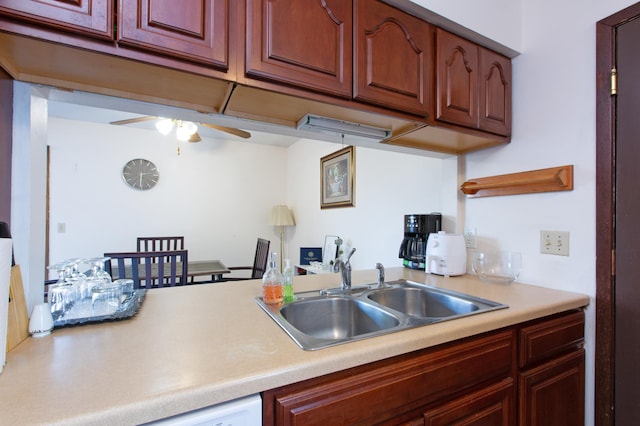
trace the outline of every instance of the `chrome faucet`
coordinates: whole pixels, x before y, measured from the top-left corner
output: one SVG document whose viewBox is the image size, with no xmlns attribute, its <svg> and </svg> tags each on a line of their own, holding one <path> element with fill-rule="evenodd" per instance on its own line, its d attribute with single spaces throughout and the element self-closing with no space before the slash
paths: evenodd
<svg viewBox="0 0 640 426">
<path fill-rule="evenodd" d="M 376 263 L 376 268 L 378 271 L 378 288 L 382 288 L 385 287 L 385 282 L 384 284 L 385 278 L 385 271 L 384 266 L 380 263 Z"/>
<path fill-rule="evenodd" d="M 350 259 L 356 250 L 355 248 L 352 248 L 347 257 L 346 262 L 339 258 L 336 258 L 334 262 L 334 272 L 341 272 L 341 290 L 347 290 L 351 288 L 351 268 Z"/>
</svg>

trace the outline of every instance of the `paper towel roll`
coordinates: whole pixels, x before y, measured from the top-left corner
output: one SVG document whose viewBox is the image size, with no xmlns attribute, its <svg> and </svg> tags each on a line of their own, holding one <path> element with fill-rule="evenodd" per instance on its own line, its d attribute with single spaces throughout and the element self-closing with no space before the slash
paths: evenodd
<svg viewBox="0 0 640 426">
<path fill-rule="evenodd" d="M 8 313 L 9 291 L 11 270 L 12 248 L 12 239 L 4 238 L 0 238 L 0 373 L 2 372 L 6 359 L 6 345 L 7 327 Z"/>
</svg>

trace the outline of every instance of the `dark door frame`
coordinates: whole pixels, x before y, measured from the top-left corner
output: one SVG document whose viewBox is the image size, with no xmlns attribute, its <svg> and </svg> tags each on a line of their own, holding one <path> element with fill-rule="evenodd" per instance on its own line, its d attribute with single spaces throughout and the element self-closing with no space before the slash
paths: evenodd
<svg viewBox="0 0 640 426">
<path fill-rule="evenodd" d="M 596 238 L 596 335 L 595 358 L 595 424 L 602 426 L 615 425 L 614 410 L 614 384 L 615 276 L 615 156 L 616 108 L 615 95 L 611 95 L 611 71 L 616 65 L 616 35 L 617 27 L 640 15 L 640 3 L 637 3 L 598 22 L 596 26 L 596 224 L 595 228 Z"/>
</svg>

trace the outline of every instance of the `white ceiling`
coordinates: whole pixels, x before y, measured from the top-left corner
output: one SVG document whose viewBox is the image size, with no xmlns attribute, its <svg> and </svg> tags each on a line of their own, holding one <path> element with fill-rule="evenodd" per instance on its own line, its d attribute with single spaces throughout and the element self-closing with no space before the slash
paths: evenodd
<svg viewBox="0 0 640 426">
<path fill-rule="evenodd" d="M 107 124 L 116 121 L 148 116 L 182 119 L 197 122 L 204 122 L 217 125 L 242 129 L 250 132 L 252 136 L 249 140 L 204 126 L 199 126 L 198 133 L 204 138 L 245 141 L 247 142 L 287 147 L 299 140 L 300 136 L 283 135 L 283 129 L 279 126 L 267 126 L 261 123 L 254 123 L 229 117 L 210 114 L 204 114 L 193 111 L 172 107 L 105 96 L 83 92 L 70 92 L 47 88 L 48 110 L 49 115 L 54 117 Z M 124 125 L 128 127 L 157 131 L 155 127 L 156 119 Z"/>
</svg>

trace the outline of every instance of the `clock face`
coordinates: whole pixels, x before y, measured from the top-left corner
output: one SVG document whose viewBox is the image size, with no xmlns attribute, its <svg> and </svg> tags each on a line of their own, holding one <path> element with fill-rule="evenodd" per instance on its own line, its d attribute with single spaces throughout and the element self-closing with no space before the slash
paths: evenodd
<svg viewBox="0 0 640 426">
<path fill-rule="evenodd" d="M 144 159 L 132 159 L 123 167 L 122 176 L 125 182 L 134 189 L 143 190 L 147 190 L 153 188 L 157 183 L 159 179 L 159 173 L 157 168 L 151 161 Z"/>
</svg>

